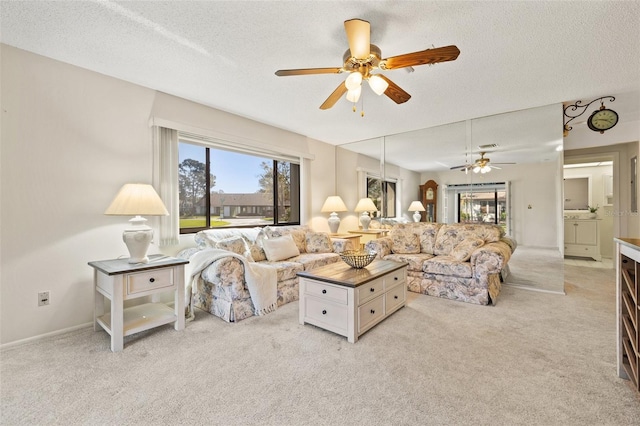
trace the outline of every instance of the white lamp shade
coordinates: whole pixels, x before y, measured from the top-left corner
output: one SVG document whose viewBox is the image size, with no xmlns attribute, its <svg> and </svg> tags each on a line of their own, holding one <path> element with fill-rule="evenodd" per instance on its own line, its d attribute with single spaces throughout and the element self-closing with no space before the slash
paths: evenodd
<svg viewBox="0 0 640 426">
<path fill-rule="evenodd" d="M 349 210 L 347 208 L 340 196 L 329 196 L 326 200 L 321 209 L 321 212 L 327 213 L 336 212 L 344 212 Z"/>
<path fill-rule="evenodd" d="M 132 216 L 136 215 L 157 216 L 167 216 L 169 214 L 158 194 L 152 186 L 148 184 L 125 184 L 120 190 L 109 207 L 105 211 L 104 215 L 117 215 Z"/>
<path fill-rule="evenodd" d="M 359 100 L 361 93 L 361 86 L 351 90 L 348 90 L 346 97 L 347 100 L 351 102 L 355 103 Z"/>
<path fill-rule="evenodd" d="M 361 198 L 353 211 L 358 212 L 362 212 L 377 211 L 377 209 L 375 205 L 371 199 L 369 198 Z"/>
<path fill-rule="evenodd" d="M 413 201 L 410 206 L 409 205 L 408 211 L 414 212 L 419 211 L 425 211 L 425 209 L 423 205 L 420 201 Z"/>
<path fill-rule="evenodd" d="M 387 89 L 389 85 L 389 83 L 381 77 L 377 75 L 373 75 L 368 78 L 369 85 L 374 92 L 379 96 L 383 94 Z"/>
<path fill-rule="evenodd" d="M 345 86 L 346 86 L 348 90 L 353 90 L 361 86 L 362 82 L 362 75 L 359 71 L 355 71 L 350 73 L 350 75 L 346 78 L 345 82 Z"/>
</svg>

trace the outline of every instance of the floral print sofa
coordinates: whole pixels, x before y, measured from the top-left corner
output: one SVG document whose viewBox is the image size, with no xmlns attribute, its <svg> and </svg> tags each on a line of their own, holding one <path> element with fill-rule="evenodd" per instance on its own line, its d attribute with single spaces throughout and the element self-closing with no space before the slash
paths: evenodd
<svg viewBox="0 0 640 426">
<path fill-rule="evenodd" d="M 489 224 L 447 224 L 419 222 L 393 225 L 388 236 L 367 243 L 366 248 L 375 251 L 378 257 L 388 260 L 402 261 L 409 263 L 407 282 L 408 290 L 428 295 L 484 305 L 495 303 L 501 288 L 501 276 L 507 269 L 507 264 L 516 247 L 516 242 L 512 238 L 504 236 L 501 227 Z"/>
<path fill-rule="evenodd" d="M 340 261 L 340 257 L 338 253 L 350 248 L 348 239 L 331 239 L 327 233 L 313 232 L 308 226 L 268 226 L 263 228 L 225 228 L 200 231 L 194 237 L 197 247 L 189 248 L 181 251 L 177 256 L 188 259 L 204 249 L 211 248 L 231 251 L 229 256 L 216 259 L 196 277 L 197 285 L 193 285 L 193 294 L 185 296 L 193 298 L 193 306 L 199 308 L 219 317 L 228 322 L 236 322 L 254 315 L 254 307 L 246 283 L 244 261 L 255 262 L 271 266 L 277 270 L 277 305 L 280 306 L 299 299 L 297 273 Z M 287 236 L 291 236 L 299 253 L 289 258 L 269 261 L 264 248 L 264 240 Z M 243 256 L 241 260 L 232 254 Z M 189 311 L 186 316 L 192 316 Z"/>
</svg>

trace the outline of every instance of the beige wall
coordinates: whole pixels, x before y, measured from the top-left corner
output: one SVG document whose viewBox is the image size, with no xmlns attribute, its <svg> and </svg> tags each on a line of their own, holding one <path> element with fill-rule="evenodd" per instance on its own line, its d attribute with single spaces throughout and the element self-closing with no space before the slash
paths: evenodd
<svg viewBox="0 0 640 426">
<path fill-rule="evenodd" d="M 127 218 L 105 216 L 103 212 L 119 189 L 126 182 L 152 182 L 152 137 L 149 122 L 151 117 L 170 118 L 195 127 L 205 123 L 232 140 L 277 148 L 292 153 L 305 152 L 303 183 L 305 192 L 303 221 L 315 224 L 323 200 L 335 190 L 335 166 L 334 147 L 299 135 L 173 97 L 142 87 L 7 46 L 1 44 L 1 102 L 0 195 L 1 262 L 0 269 L 0 343 L 7 343 L 85 325 L 92 321 L 93 313 L 92 271 L 86 262 L 126 255 L 127 251 L 120 237 Z M 37 292 L 50 291 L 50 306 L 37 307 Z M 192 245 L 192 236 L 184 236 L 180 245 Z M 178 250 L 177 246 L 166 249 L 172 255 Z M 150 252 L 158 252 L 153 245 Z"/>
<path fill-rule="evenodd" d="M 493 170 L 487 174 L 462 173 L 458 170 L 442 172 L 435 174 L 423 174 L 421 180 L 434 179 L 439 185 L 439 192 L 443 185 L 476 183 L 483 182 L 510 182 L 511 206 L 511 234 L 517 241 L 519 245 L 535 247 L 554 248 L 559 248 L 562 244 L 559 230 L 562 225 L 561 196 L 557 182 L 561 180 L 559 160 L 536 164 L 520 164 L 516 166 L 506 166 L 499 170 Z M 440 200 L 438 208 L 438 216 L 442 216 L 442 203 Z M 442 199 L 440 191 L 438 198 Z"/>
</svg>

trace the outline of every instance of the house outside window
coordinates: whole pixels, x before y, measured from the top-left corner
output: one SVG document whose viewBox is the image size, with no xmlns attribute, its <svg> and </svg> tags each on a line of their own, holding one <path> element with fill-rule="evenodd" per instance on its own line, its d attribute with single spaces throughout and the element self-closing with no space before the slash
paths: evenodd
<svg viewBox="0 0 640 426">
<path fill-rule="evenodd" d="M 179 161 L 178 171 L 179 193 L 180 233 L 192 233 L 204 229 L 224 227 L 248 227 L 268 225 L 300 224 L 300 164 L 267 156 L 223 149 L 217 147 L 187 142 L 179 136 Z"/>
</svg>

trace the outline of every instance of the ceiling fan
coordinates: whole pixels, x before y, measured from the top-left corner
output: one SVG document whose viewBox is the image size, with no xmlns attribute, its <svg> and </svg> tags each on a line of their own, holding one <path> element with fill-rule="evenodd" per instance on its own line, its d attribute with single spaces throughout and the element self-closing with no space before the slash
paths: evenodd
<svg viewBox="0 0 640 426">
<path fill-rule="evenodd" d="M 391 70 L 455 60 L 461 51 L 454 45 L 414 52 L 382 59 L 381 51 L 379 47 L 370 43 L 370 22 L 359 19 L 352 19 L 344 22 L 349 48 L 343 55 L 343 66 L 332 68 L 316 68 L 279 70 L 274 73 L 278 76 L 306 75 L 317 74 L 337 74 L 345 72 L 350 74 L 345 81 L 341 83 L 319 108 L 324 110 L 331 108 L 346 92 L 348 101 L 356 103 L 360 97 L 362 80 L 366 80 L 374 92 L 378 95 L 384 94 L 398 104 L 405 103 L 412 96 L 402 89 L 378 71 Z"/>
<path fill-rule="evenodd" d="M 460 169 L 466 173 L 472 171 L 475 173 L 481 173 L 483 174 L 488 172 L 492 169 L 502 169 L 492 164 L 508 165 L 506 164 L 517 164 L 515 163 L 496 163 L 490 164 L 490 159 L 485 156 L 486 152 L 480 152 L 480 158 L 473 163 L 459 166 L 451 167 L 451 170 Z"/>
</svg>

